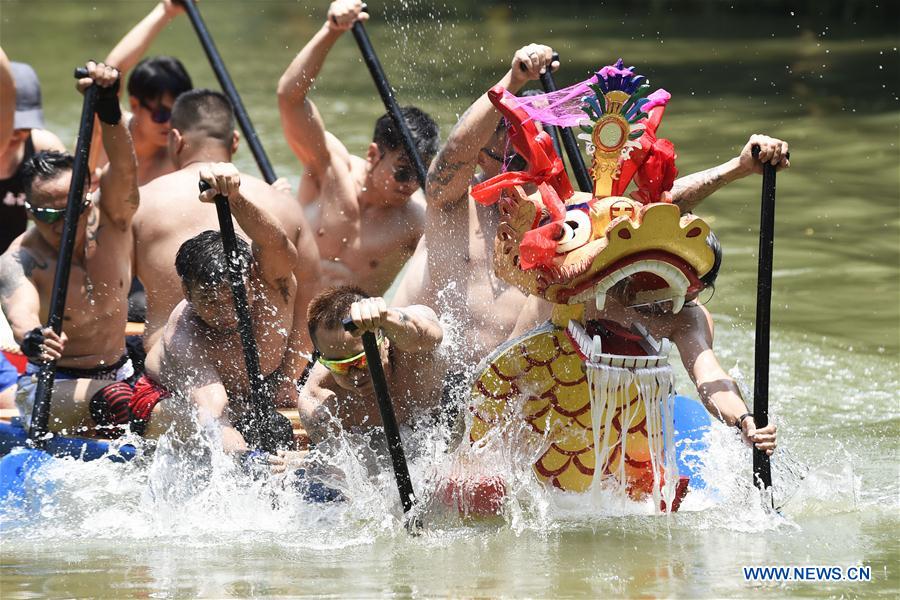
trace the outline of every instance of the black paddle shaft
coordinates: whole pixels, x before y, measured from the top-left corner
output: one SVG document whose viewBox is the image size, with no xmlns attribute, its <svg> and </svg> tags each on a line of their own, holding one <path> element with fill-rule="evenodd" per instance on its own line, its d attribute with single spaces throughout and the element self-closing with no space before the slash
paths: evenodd
<svg viewBox="0 0 900 600">
<path fill-rule="evenodd" d="M 593 185 L 575 136 L 571 129 L 567 127 L 558 128 L 569 162 L 577 181 L 579 188 L 582 192 L 593 192 Z M 548 93 L 557 91 L 557 87 L 549 65 L 544 73 L 540 75 L 540 80 L 544 91 Z M 551 62 L 559 61 L 559 53 L 554 53 Z"/>
<path fill-rule="evenodd" d="M 262 437 L 262 430 L 267 422 L 266 416 L 275 410 L 265 395 L 259 360 L 259 355 L 244 283 L 244 279 L 237 251 L 237 241 L 228 200 L 224 195 L 216 195 L 215 202 L 222 240 L 228 267 L 228 274 L 238 323 L 238 327 L 251 394 L 253 417 L 253 425 L 251 429 L 256 431 L 257 438 L 253 441 L 258 443 Z M 200 192 L 207 191 L 211 187 L 204 181 L 200 181 Z"/>
<path fill-rule="evenodd" d="M 754 420 L 757 428 L 765 428 L 768 424 L 768 397 L 770 345 L 770 326 L 774 233 L 775 198 L 776 190 L 776 168 L 767 161 L 763 166 L 761 208 L 756 316 L 754 385 Z M 753 461 L 754 483 L 763 490 L 772 486 L 769 456 L 766 452 L 753 448 Z M 760 151 L 759 145 L 752 148 L 752 157 L 758 160 Z"/>
<path fill-rule="evenodd" d="M 405 514 L 414 506 L 415 496 L 401 439 L 400 434 L 388 388 L 376 337 L 373 332 L 367 331 L 361 335 L 370 374 L 372 379 L 383 424 L 386 439 L 404 512 Z M 358 327 L 348 318 L 343 321 L 344 328 L 349 332 L 355 331 Z"/>
<path fill-rule="evenodd" d="M 85 90 L 82 110 L 75 152 L 75 157 L 64 216 L 64 226 L 55 273 L 47 326 L 53 329 L 54 333 L 61 334 L 74 246 L 84 198 L 84 188 L 89 173 L 88 162 L 94 123 L 95 108 L 98 92 L 97 85 L 93 84 Z M 35 447 L 41 448 L 45 446 L 49 422 L 51 399 L 56 370 L 56 361 L 49 361 L 42 364 L 38 373 L 29 438 Z M 87 71 L 82 68 L 75 71 L 75 77 L 80 79 L 87 76 Z"/>
<path fill-rule="evenodd" d="M 352 27 L 352 32 L 384 104 L 392 120 L 400 133 L 404 148 L 415 169 L 420 186 L 425 190 L 427 169 L 417 150 L 409 128 L 404 119 L 382 66 L 377 56 L 362 22 L 356 21 Z"/>
<path fill-rule="evenodd" d="M 265 181 L 271 185 L 277 178 L 271 163 L 261 143 L 235 86 L 196 6 L 194 0 L 175 0 L 184 6 L 212 68 L 223 90 L 232 104 L 235 116 Z"/>
</svg>

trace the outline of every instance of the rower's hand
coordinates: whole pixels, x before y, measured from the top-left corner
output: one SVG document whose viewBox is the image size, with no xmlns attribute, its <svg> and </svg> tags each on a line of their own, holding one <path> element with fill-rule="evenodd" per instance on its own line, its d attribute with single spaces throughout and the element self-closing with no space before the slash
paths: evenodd
<svg viewBox="0 0 900 600">
<path fill-rule="evenodd" d="M 45 327 L 39 331 L 41 338 L 38 348 L 38 357 L 41 361 L 46 362 L 58 360 L 61 358 L 67 341 L 66 333 L 58 334 L 50 327 Z"/>
<path fill-rule="evenodd" d="M 268 461 L 272 474 L 276 475 L 295 470 L 302 467 L 305 460 L 308 454 L 308 450 L 300 451 L 292 451 L 280 450 L 274 455 L 270 455 Z"/>
<path fill-rule="evenodd" d="M 513 82 L 521 85 L 528 81 L 539 79 L 541 74 L 546 73 L 548 68 L 553 71 L 559 67 L 559 61 L 553 61 L 553 51 L 551 47 L 539 44 L 529 44 L 516 51 L 512 61 L 512 78 Z"/>
<path fill-rule="evenodd" d="M 292 195 L 292 188 L 290 183 L 286 177 L 280 177 L 275 180 L 270 186 L 276 191 L 283 194 Z"/>
<path fill-rule="evenodd" d="M 184 14 L 185 10 L 183 2 L 180 0 L 162 0 L 160 3 L 166 16 L 171 19 L 180 14 Z M 192 0 L 195 2 L 199 2 L 201 0 Z"/>
<path fill-rule="evenodd" d="M 755 448 L 765 451 L 767 455 L 772 455 L 777 445 L 776 436 L 777 428 L 774 423 L 770 423 L 764 428 L 758 430 L 752 416 L 744 419 L 741 427 L 742 433 L 742 438 L 748 445 L 752 444 Z"/>
<path fill-rule="evenodd" d="M 779 139 L 760 134 L 753 134 L 741 151 L 739 158 L 739 167 L 746 176 L 752 173 L 762 174 L 764 164 L 769 163 L 776 167 L 776 172 L 790 167 L 790 162 L 787 156 L 789 149 L 788 143 Z M 754 145 L 760 146 L 759 160 L 752 158 L 752 149 Z"/>
<path fill-rule="evenodd" d="M 100 87 L 112 94 L 117 94 L 119 87 L 119 71 L 114 67 L 102 63 L 97 63 L 93 61 L 87 61 L 86 68 L 88 72 L 88 77 L 78 79 L 75 86 L 82 95 L 89 86 L 95 83 Z"/>
<path fill-rule="evenodd" d="M 350 318 L 358 328 L 351 334 L 358 337 L 367 331 L 375 332 L 383 327 L 386 323 L 389 317 L 389 310 L 384 299 L 380 297 L 375 298 L 366 298 L 353 303 L 350 308 Z"/>
<path fill-rule="evenodd" d="M 231 200 L 240 195 L 240 174 L 236 167 L 230 163 L 209 163 L 200 168 L 199 175 L 201 180 L 209 185 L 210 188 L 200 193 L 199 198 L 201 202 L 214 203 L 216 195 L 222 195 Z"/>
<path fill-rule="evenodd" d="M 364 22 L 369 19 L 369 14 L 363 11 L 364 4 L 359 0 L 335 0 L 329 7 L 327 15 L 327 24 L 330 30 L 342 32 L 349 30 L 356 21 Z"/>
</svg>

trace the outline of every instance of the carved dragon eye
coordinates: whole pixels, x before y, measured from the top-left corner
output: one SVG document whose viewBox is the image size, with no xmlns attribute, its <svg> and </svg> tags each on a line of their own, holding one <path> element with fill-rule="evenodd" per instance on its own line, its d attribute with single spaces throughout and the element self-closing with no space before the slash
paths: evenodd
<svg viewBox="0 0 900 600">
<path fill-rule="evenodd" d="M 563 228 L 563 233 L 562 237 L 558 242 L 556 252 L 559 254 L 565 253 L 580 247 L 587 243 L 591 239 L 592 226 L 590 218 L 588 214 L 585 210 L 579 208 L 567 211 Z"/>
</svg>

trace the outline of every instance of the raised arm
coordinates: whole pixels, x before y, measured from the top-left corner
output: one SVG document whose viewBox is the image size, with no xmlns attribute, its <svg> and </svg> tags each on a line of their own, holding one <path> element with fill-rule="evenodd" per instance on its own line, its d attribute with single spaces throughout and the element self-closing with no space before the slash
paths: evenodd
<svg viewBox="0 0 900 600">
<path fill-rule="evenodd" d="M 241 187 L 240 174 L 235 166 L 230 163 L 216 163 L 202 166 L 199 173 L 200 179 L 210 185 L 210 189 L 200 193 L 200 201 L 214 203 L 216 195 L 222 195 L 228 198 L 232 214 L 240 226 L 249 237 L 253 244 L 253 253 L 259 267 L 261 278 L 274 288 L 280 291 L 285 298 L 292 298 L 296 284 L 293 274 L 297 259 L 296 248 L 276 219 L 266 210 L 246 197 Z"/>
<path fill-rule="evenodd" d="M 678 315 L 679 325 L 673 337 L 685 368 L 695 385 L 702 401 L 708 412 L 726 424 L 740 429 L 746 441 L 751 441 L 760 449 L 765 450 L 770 454 L 774 451 L 776 443 L 775 436 L 776 429 L 774 423 L 758 431 L 750 412 L 746 406 L 736 382 L 722 368 L 713 350 L 713 322 L 711 316 L 704 306 L 688 306 Z"/>
<path fill-rule="evenodd" d="M 6 149 L 14 130 L 14 120 L 16 101 L 16 90 L 10 62 L 4 51 L 0 47 L 0 148 Z"/>
<path fill-rule="evenodd" d="M 751 136 L 739 155 L 718 166 L 677 179 L 674 183 L 672 190 L 672 202 L 680 207 L 682 214 L 691 212 L 708 196 L 727 184 L 753 173 L 762 174 L 762 164 L 769 162 L 779 170 L 790 167 L 787 142 L 763 135 L 756 134 Z M 751 152 L 754 145 L 760 145 L 760 160 L 753 159 Z"/>
<path fill-rule="evenodd" d="M 125 74 L 138 63 L 160 32 L 179 14 L 184 12 L 184 8 L 174 0 L 162 0 L 152 9 L 150 13 L 129 31 L 109 53 L 104 62 L 117 68 L 124 78 Z"/>
<path fill-rule="evenodd" d="M 123 120 L 117 93 L 120 80 L 119 72 L 113 67 L 101 63 L 97 64 L 91 61 L 87 63 L 88 77 L 78 80 L 77 87 L 83 93 L 86 88 L 92 84 L 97 84 L 98 90 L 96 113 L 100 126 L 104 150 L 109 158 L 109 162 L 102 172 L 100 180 L 100 207 L 103 214 L 120 230 L 126 230 L 131 226 L 131 221 L 139 206 L 139 196 L 137 178 L 137 163 L 131 135 Z"/>
<path fill-rule="evenodd" d="M 480 96 L 466 111 L 452 130 L 445 144 L 438 153 L 429 170 L 426 185 L 426 198 L 429 205 L 439 208 L 449 207 L 466 198 L 471 180 L 475 172 L 480 152 L 490 141 L 497 128 L 501 115 L 492 104 L 486 92 Z M 514 55 L 511 68 L 496 84 L 504 87 L 512 93 L 517 93 L 529 80 L 536 80 L 547 67 L 555 68 L 559 63 L 551 64 L 553 51 L 549 46 L 532 44 L 519 49 Z"/>
<path fill-rule="evenodd" d="M 398 349 L 407 352 L 420 353 L 433 351 L 443 340 L 443 330 L 434 311 L 430 308 L 422 305 L 416 305 L 399 308 L 388 308 L 385 299 L 378 297 L 364 299 L 353 303 L 350 308 L 350 317 L 357 326 L 354 335 L 360 336 L 367 331 L 383 331 L 385 336 L 393 342 Z"/>
<path fill-rule="evenodd" d="M 279 107 L 284 133 L 290 146 L 310 176 L 319 181 L 332 162 L 331 151 L 323 121 L 317 109 L 307 96 L 330 50 L 339 37 L 350 28 L 356 20 L 365 21 L 369 15 L 362 12 L 362 3 L 357 0 L 337 0 L 330 5 L 326 21 L 320 29 L 293 60 L 280 79 L 277 90 Z"/>
</svg>

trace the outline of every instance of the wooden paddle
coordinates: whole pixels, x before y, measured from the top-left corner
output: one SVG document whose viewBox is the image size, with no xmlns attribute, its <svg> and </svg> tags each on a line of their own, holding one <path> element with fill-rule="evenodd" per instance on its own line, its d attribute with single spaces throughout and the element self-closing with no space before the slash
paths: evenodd
<svg viewBox="0 0 900 600">
<path fill-rule="evenodd" d="M 392 120 L 400 133 L 404 148 L 416 171 L 418 181 L 424 192 L 426 184 L 427 168 L 417 150 L 410 130 L 404 119 L 382 66 L 376 54 L 362 22 L 356 21 L 353 25 L 351 30 L 383 102 Z M 367 6 L 363 5 L 363 11 L 368 12 Z"/>
<path fill-rule="evenodd" d="M 73 252 L 82 205 L 84 201 L 84 189 L 88 174 L 88 160 L 94 123 L 95 107 L 98 94 L 98 87 L 94 83 L 85 90 L 75 153 L 75 157 L 64 217 L 64 225 L 55 273 L 47 326 L 51 328 L 57 335 L 61 334 Z M 29 437 L 32 445 L 37 448 L 44 448 L 49 421 L 51 398 L 56 372 L 56 360 L 42 363 L 38 374 Z M 75 70 L 76 80 L 89 76 L 86 68 L 82 67 Z"/>
<path fill-rule="evenodd" d="M 266 183 L 272 184 L 277 178 L 271 163 L 264 150 L 235 86 L 196 6 L 194 0 L 175 0 L 184 6 L 187 14 L 196 32 L 213 70 L 224 92 L 228 97 L 233 106 L 235 116 Z"/>
<path fill-rule="evenodd" d="M 362 340 L 368 367 L 375 391 L 389 452 L 404 513 L 408 513 L 412 508 L 416 500 L 400 435 L 389 391 L 375 334 L 369 331 L 362 333 Z M 357 325 L 348 317 L 343 322 L 344 329 L 349 332 L 357 331 Z M 408 530 L 412 531 L 418 528 L 418 522 L 407 521 L 406 525 Z"/>
</svg>

